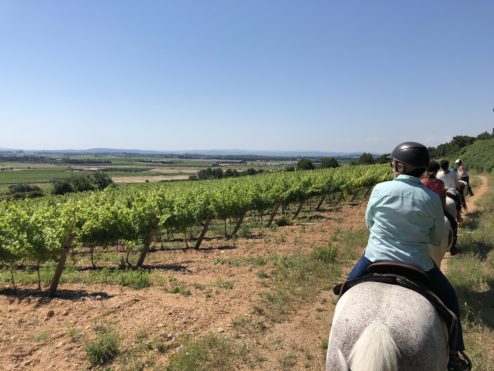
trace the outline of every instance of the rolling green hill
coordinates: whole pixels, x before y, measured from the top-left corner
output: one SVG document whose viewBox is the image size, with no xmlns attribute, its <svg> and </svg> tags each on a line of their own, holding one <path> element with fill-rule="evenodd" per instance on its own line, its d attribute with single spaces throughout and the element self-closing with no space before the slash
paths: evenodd
<svg viewBox="0 0 494 371">
<path fill-rule="evenodd" d="M 489 139 L 485 139 L 477 140 L 472 144 L 466 147 L 460 152 L 458 157 L 462 159 L 462 160 L 470 169 L 474 169 L 480 171 L 492 172 L 494 169 L 494 137 Z"/>
<path fill-rule="evenodd" d="M 429 148 L 430 153 L 432 158 L 439 160 L 440 159 L 448 159 L 452 165 L 456 159 L 460 158 L 467 167 L 479 171 L 490 172 L 494 170 L 494 130 L 490 135 L 488 132 L 481 133 L 477 137 L 463 136 L 455 136 L 450 142 L 439 145 L 436 147 Z"/>
</svg>

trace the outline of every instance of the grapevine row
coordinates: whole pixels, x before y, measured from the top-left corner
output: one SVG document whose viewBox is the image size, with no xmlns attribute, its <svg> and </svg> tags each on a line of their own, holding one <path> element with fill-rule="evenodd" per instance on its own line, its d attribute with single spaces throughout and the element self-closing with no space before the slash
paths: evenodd
<svg viewBox="0 0 494 371">
<path fill-rule="evenodd" d="M 233 235 L 237 231 L 247 212 L 252 211 L 264 212 L 271 211 L 270 223 L 280 206 L 295 202 L 299 204 L 298 213 L 306 199 L 320 195 L 322 200 L 329 194 L 339 191 L 349 195 L 364 187 L 368 187 L 390 178 L 389 168 L 382 165 L 372 165 L 310 171 L 289 172 L 207 181 L 111 188 L 102 191 L 19 201 L 0 201 L 0 262 L 12 265 L 20 261 L 30 261 L 38 264 L 51 260 L 58 260 L 58 266 L 49 293 L 54 296 L 70 248 L 92 245 L 108 245 L 122 240 L 141 247 L 137 267 L 142 266 L 155 233 L 163 229 L 174 232 L 184 232 L 190 227 L 201 226 L 202 230 L 195 247 L 199 247 L 212 219 L 232 218 L 237 220 Z"/>
</svg>

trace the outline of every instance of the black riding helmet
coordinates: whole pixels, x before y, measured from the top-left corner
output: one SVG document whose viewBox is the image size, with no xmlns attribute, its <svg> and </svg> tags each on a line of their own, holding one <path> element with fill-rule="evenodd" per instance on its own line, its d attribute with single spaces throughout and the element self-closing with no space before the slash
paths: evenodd
<svg viewBox="0 0 494 371">
<path fill-rule="evenodd" d="M 411 166 L 415 168 L 421 168 L 425 169 L 429 164 L 430 159 L 428 150 L 425 146 L 419 143 L 415 142 L 405 142 L 400 144 L 393 150 L 391 154 L 391 158 L 403 163 Z"/>
</svg>

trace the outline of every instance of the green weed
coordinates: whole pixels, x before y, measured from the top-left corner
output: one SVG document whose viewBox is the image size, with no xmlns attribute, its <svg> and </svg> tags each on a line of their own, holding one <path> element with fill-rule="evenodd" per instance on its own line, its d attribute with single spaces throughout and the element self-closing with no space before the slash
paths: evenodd
<svg viewBox="0 0 494 371">
<path fill-rule="evenodd" d="M 219 280 L 215 282 L 214 286 L 225 289 L 227 289 L 229 290 L 234 288 L 234 282 L 230 281 L 227 281 Z"/>
<path fill-rule="evenodd" d="M 86 352 L 92 366 L 106 364 L 112 361 L 117 355 L 119 351 L 119 337 L 113 328 L 103 326 L 98 326 L 96 329 L 96 338 L 86 344 Z"/>
<path fill-rule="evenodd" d="M 314 258 L 318 260 L 325 263 L 334 263 L 336 262 L 337 250 L 330 242 L 327 246 L 323 247 L 319 247 L 314 250 Z"/>
<path fill-rule="evenodd" d="M 245 348 L 241 346 L 237 346 L 231 342 L 227 337 L 211 333 L 202 338 L 192 341 L 186 341 L 182 349 L 172 357 L 166 370 L 171 371 L 187 371 L 206 370 L 229 371 L 236 368 L 235 366 L 246 362 L 247 352 Z"/>
</svg>

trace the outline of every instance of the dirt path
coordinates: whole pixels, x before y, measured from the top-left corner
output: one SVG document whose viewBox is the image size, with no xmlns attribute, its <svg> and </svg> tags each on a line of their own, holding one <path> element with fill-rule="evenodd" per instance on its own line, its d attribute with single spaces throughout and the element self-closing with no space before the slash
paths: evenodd
<svg viewBox="0 0 494 371">
<path fill-rule="evenodd" d="M 467 200 L 468 206 L 468 210 L 463 217 L 468 218 L 468 214 L 475 212 L 478 208 L 477 202 L 487 193 L 489 187 L 488 182 L 488 177 L 486 176 L 480 175 L 477 177 L 481 179 L 481 184 L 475 190 L 474 196 L 469 197 Z M 448 253 L 444 258 L 441 265 L 441 270 L 445 273 L 447 272 L 448 264 L 448 259 L 454 258 Z M 461 227 L 459 232 L 461 235 Z"/>
</svg>

